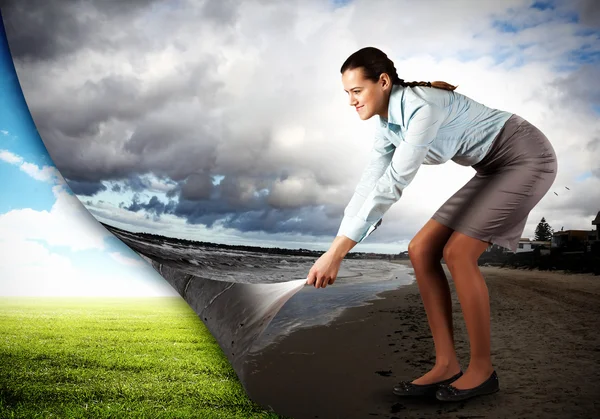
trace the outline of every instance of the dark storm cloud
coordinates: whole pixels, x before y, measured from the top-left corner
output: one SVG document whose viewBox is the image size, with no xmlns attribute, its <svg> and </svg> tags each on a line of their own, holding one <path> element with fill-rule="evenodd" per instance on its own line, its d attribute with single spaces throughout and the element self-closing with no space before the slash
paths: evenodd
<svg viewBox="0 0 600 419">
<path fill-rule="evenodd" d="M 157 196 L 153 196 L 147 203 L 143 203 L 139 201 L 139 195 L 137 194 L 133 197 L 131 205 L 127 206 L 122 202 L 121 207 L 133 212 L 137 212 L 144 209 L 147 213 L 155 215 L 157 217 L 165 213 L 172 213 L 176 205 L 176 201 L 171 201 L 167 204 L 165 204 L 159 200 Z"/>
<path fill-rule="evenodd" d="M 177 91 L 170 94 L 165 92 L 162 100 L 125 94 L 130 86 L 119 93 L 98 95 L 86 105 L 82 93 L 81 105 L 71 109 L 72 104 L 39 110 L 32 110 L 38 129 L 55 163 L 62 173 L 70 178 L 92 180 L 128 178 L 134 174 L 151 172 L 160 177 L 165 175 L 174 181 L 179 181 L 199 170 L 209 170 L 214 167 L 216 143 L 215 130 L 211 127 L 216 123 L 207 120 L 188 109 L 186 117 L 179 112 L 176 105 L 169 105 L 169 100 L 177 100 Z M 111 128 L 110 123 L 115 120 L 131 120 L 133 133 L 128 139 L 126 129 Z M 214 83 L 206 92 L 219 88 Z M 74 159 L 73 154 L 84 157 Z M 98 132 L 102 125 L 104 133 Z M 72 101 L 77 101 L 75 94 Z"/>
<path fill-rule="evenodd" d="M 78 88 L 65 91 L 59 94 L 55 106 L 32 110 L 37 125 L 45 140 L 53 150 L 57 150 L 56 157 L 61 165 L 68 167 L 76 164 L 82 160 L 69 159 L 60 152 L 72 152 L 72 148 L 63 145 L 67 140 L 77 149 L 90 147 L 89 141 L 81 141 L 81 137 L 93 137 L 98 136 L 101 125 L 115 121 L 135 123 L 136 128 L 132 138 L 125 143 L 124 150 L 135 155 L 161 152 L 173 142 L 179 142 L 185 137 L 189 137 L 198 131 L 193 125 L 192 121 L 183 124 L 173 116 L 169 117 L 163 115 L 169 111 L 172 102 L 176 102 L 195 97 L 198 92 L 203 92 L 203 100 L 210 102 L 210 98 L 215 96 L 221 85 L 210 76 L 212 64 L 207 62 L 198 64 L 194 69 L 186 71 L 187 75 L 183 77 L 165 79 L 155 86 L 149 88 L 132 76 L 108 76 L 97 82 L 88 81 Z M 72 171 L 87 171 L 86 168 L 72 167 Z M 196 115 L 195 124 L 200 119 Z M 112 138 L 112 143 L 120 139 Z M 211 106 L 211 102 L 204 105 Z"/>
<path fill-rule="evenodd" d="M 245 178 L 229 176 L 224 178 L 219 185 L 208 184 L 205 176 L 190 176 L 190 186 L 186 196 L 183 192 L 186 188 L 186 183 L 182 183 L 178 204 L 173 210 L 173 214 L 187 219 L 194 223 L 198 223 L 197 218 L 213 214 L 219 217 L 236 212 L 262 211 L 268 208 L 267 197 L 263 195 L 255 195 L 251 180 Z M 193 200 L 189 195 L 195 196 Z"/>
<path fill-rule="evenodd" d="M 99 131 L 99 124 L 106 122 L 112 118 L 123 120 L 135 120 L 157 106 L 161 101 L 159 97 L 144 97 L 141 93 L 142 87 L 136 77 L 108 76 L 97 82 L 89 81 L 70 92 L 72 102 L 80 104 L 68 114 L 63 106 L 47 109 L 45 114 L 39 114 L 39 118 L 47 122 L 41 126 L 50 126 L 57 127 L 66 136 L 77 138 L 86 135 L 97 135 Z"/>
<path fill-rule="evenodd" d="M 224 218 L 229 213 L 233 212 L 235 210 L 216 200 L 190 201 L 180 198 L 180 199 L 172 212 L 173 215 L 186 219 L 186 222 L 190 224 L 201 224 L 207 226 L 208 228 L 212 227 L 214 223 Z"/>
<path fill-rule="evenodd" d="M 218 221 L 223 227 L 235 229 L 241 232 L 296 233 L 319 236 L 324 235 L 330 236 L 336 233 L 340 221 L 338 217 L 330 218 L 320 208 L 308 207 L 281 210 L 268 207 L 261 198 L 255 198 L 248 206 L 254 208 L 241 211 L 238 207 L 214 200 L 197 202 L 182 200 L 175 207 L 172 214 L 185 218 L 189 224 L 202 224 L 209 228 L 213 227 Z"/>
<path fill-rule="evenodd" d="M 199 150 L 191 150 L 205 138 L 212 138 L 194 125 L 207 125 L 197 113 L 186 122 L 177 119 L 177 105 L 185 106 L 186 100 L 199 100 L 205 108 L 214 107 L 221 85 L 213 76 L 218 63 L 212 53 L 194 55 L 194 60 L 184 63 L 174 62 L 175 71 L 151 83 L 141 80 L 135 75 L 108 71 L 99 78 L 87 74 L 70 57 L 86 51 L 104 52 L 109 44 L 115 49 L 106 55 L 109 60 L 117 53 L 121 53 L 122 63 L 137 65 L 147 60 L 147 53 L 159 51 L 175 41 L 163 35 L 151 24 L 141 29 L 152 31 L 144 34 L 130 22 L 136 19 L 145 21 L 144 16 L 160 15 L 159 7 L 172 14 L 166 23 L 183 26 L 186 18 L 195 24 L 208 19 L 224 22 L 234 18 L 237 5 L 231 2 L 224 4 L 218 1 L 191 2 L 193 7 L 178 9 L 185 2 L 128 1 L 124 2 L 115 0 L 99 2 L 71 1 L 0 0 L 9 43 L 18 68 L 19 77 L 34 120 L 54 162 L 65 177 L 79 181 L 118 180 L 139 173 L 151 172 L 181 180 L 200 168 L 212 165 L 202 157 L 209 154 L 201 145 Z M 82 83 L 62 86 L 49 75 L 67 71 L 84 78 Z M 127 142 L 127 131 L 133 131 L 133 137 Z M 155 118 L 168 122 L 163 127 Z M 52 100 L 44 100 L 44 96 L 51 96 Z M 193 161 L 183 161 L 188 155 Z M 170 159 L 180 161 L 175 166 Z M 54 62 L 39 62 L 50 59 Z"/>
<path fill-rule="evenodd" d="M 213 133 L 202 128 L 200 115 L 177 116 L 173 114 L 166 114 L 140 121 L 132 136 L 124 145 L 124 151 L 143 157 L 161 156 L 163 161 L 167 161 L 171 166 L 163 169 L 173 172 L 171 178 L 176 181 L 184 179 L 188 174 L 193 173 L 200 169 L 210 169 L 215 159 L 215 149 L 218 139 L 215 138 Z M 178 162 L 174 165 L 171 157 Z"/>
<path fill-rule="evenodd" d="M 127 191 L 142 192 L 149 189 L 151 185 L 138 174 L 150 172 L 169 181 L 183 181 L 191 173 L 214 167 L 214 148 L 208 140 L 214 140 L 214 132 L 202 132 L 212 125 L 197 113 L 189 112 L 186 119 L 181 117 L 186 99 L 198 98 L 208 108 L 214 104 L 220 84 L 212 77 L 216 64 L 210 56 L 197 56 L 195 61 L 176 65 L 178 71 L 153 84 L 144 83 L 135 76 L 107 73 L 98 79 L 90 79 L 79 85 L 61 87 L 57 84 L 38 80 L 36 74 L 55 71 L 49 63 L 27 64 L 28 62 L 53 59 L 60 67 L 81 49 L 103 50 L 102 42 L 111 43 L 112 28 L 124 34 L 114 46 L 143 61 L 145 53 L 157 47 L 155 38 L 148 39 L 145 45 L 133 30 L 125 32 L 119 27 L 124 20 L 146 10 L 151 1 L 129 2 L 100 2 L 92 5 L 82 2 L 18 2 L 2 2 L 3 19 L 6 23 L 9 41 L 16 61 L 23 60 L 20 78 L 37 127 L 56 165 L 77 194 L 91 196 L 106 189 L 102 180 L 123 181 L 111 187 L 114 192 Z M 208 1 L 202 8 L 215 19 L 226 21 L 236 14 L 227 12 L 227 6 Z M 202 198 L 209 187 L 205 182 L 203 186 L 192 182 L 183 189 L 184 195 L 193 199 Z M 74 13 L 75 8 L 100 16 L 98 20 L 84 21 L 81 13 Z M 158 202 L 153 201 L 142 208 L 158 214 L 162 211 Z M 165 192 L 170 199 L 183 191 L 179 187 Z M 48 95 L 54 96 L 51 100 L 36 106 L 36 101 Z"/>
<path fill-rule="evenodd" d="M 339 219 L 333 219 L 326 217 L 324 213 L 317 208 L 312 207 L 304 207 L 297 209 L 289 209 L 283 210 L 271 208 L 260 211 L 240 213 L 236 213 L 226 219 L 224 223 L 225 227 L 235 229 L 242 232 L 254 232 L 263 231 L 269 233 L 297 233 L 316 236 L 324 235 L 329 236 L 335 235 L 339 226 Z"/>
<path fill-rule="evenodd" d="M 239 1 L 188 2 L 51 2 L 14 1 L 2 3 L 8 36 L 25 94 L 37 127 L 57 167 L 70 180 L 79 195 L 90 196 L 106 189 L 101 181 L 112 181 L 112 192 L 132 191 L 138 194 L 131 204 L 121 206 L 133 212 L 146 211 L 156 218 L 165 213 L 187 218 L 189 222 L 210 225 L 221 219 L 229 226 L 251 231 L 267 225 L 270 232 L 279 227 L 292 232 L 295 223 L 284 220 L 298 209 L 272 210 L 277 204 L 270 201 L 264 190 L 273 188 L 273 182 L 294 175 L 295 167 L 287 167 L 282 174 L 276 157 L 265 158 L 272 144 L 271 122 L 259 121 L 245 129 L 236 131 L 239 111 L 248 120 L 246 104 L 236 104 L 231 111 L 234 119 L 211 112 L 228 104 L 227 97 L 220 94 L 223 84 L 215 76 L 223 56 L 219 50 L 186 55 L 187 61 L 156 61 L 163 75 L 144 79 L 135 72 L 110 71 L 86 74 L 91 68 L 77 59 L 88 51 L 106 55 L 109 60 L 118 55 L 127 64 L 144 68 L 149 56 L 164 50 L 169 46 L 184 50 L 194 45 L 169 36 L 173 29 L 189 28 L 196 31 L 209 21 L 217 27 L 231 26 L 239 17 Z M 139 201 L 152 187 L 142 175 L 150 173 L 177 186 L 165 191 L 168 199 L 179 198 L 179 203 L 162 203 L 155 195 L 146 203 Z M 280 5 L 269 13 L 275 17 L 277 32 L 284 34 L 295 17 L 294 8 Z M 70 80 L 62 79 L 63 86 L 53 80 L 52 75 L 72 71 L 82 82 L 69 84 Z M 148 25 L 149 32 L 140 31 L 137 25 L 141 15 L 156 20 L 164 27 Z M 258 37 L 263 37 L 269 33 L 263 26 L 255 35 L 247 25 L 240 29 Z M 211 173 L 225 176 L 218 188 L 213 185 Z M 201 39 L 201 31 L 190 36 Z M 227 31 L 218 32 L 226 40 Z M 115 61 L 111 69 L 122 63 Z M 276 4 L 265 0 L 261 4 Z"/>
<path fill-rule="evenodd" d="M 155 196 L 145 203 L 140 201 L 140 194 L 135 194 L 131 204 L 121 203 L 120 207 L 133 212 L 144 210 L 153 215 L 155 219 L 164 214 L 171 214 L 184 219 L 190 224 L 203 225 L 210 229 L 216 224 L 243 232 L 294 233 L 330 236 L 338 231 L 342 208 L 338 206 L 335 211 L 321 206 L 305 206 L 298 208 L 273 208 L 269 203 L 269 196 L 264 194 L 253 194 L 258 188 L 252 186 L 253 182 L 245 178 L 229 176 L 223 179 L 220 184 L 208 186 L 208 177 L 199 175 L 190 177 L 188 181 L 191 187 L 203 189 L 202 193 L 195 191 L 194 199 L 189 199 L 180 193 L 178 202 L 172 200 L 166 205 Z M 266 181 L 257 181 L 260 186 L 268 186 Z M 182 183 L 181 192 L 185 190 L 186 184 Z M 205 198 L 200 197 L 203 193 Z"/>
<path fill-rule="evenodd" d="M 106 191 L 107 187 L 101 182 L 97 182 L 79 181 L 66 179 L 67 183 L 73 192 L 78 195 L 85 196 L 92 196 L 100 192 Z"/>
<path fill-rule="evenodd" d="M 208 199 L 211 197 L 211 193 L 214 188 L 212 177 L 208 174 L 192 174 L 187 179 L 181 188 L 181 197 L 184 199 L 194 201 Z"/>
<path fill-rule="evenodd" d="M 124 183 L 123 187 L 134 192 L 141 192 L 148 188 L 148 185 L 146 181 L 142 178 L 138 176 L 134 175 L 130 175 L 124 182 Z"/>
<path fill-rule="evenodd" d="M 105 0 L 92 2 L 87 0 L 0 0 L 0 7 L 5 25 L 12 56 L 18 60 L 28 60 L 32 61 L 61 59 L 84 48 L 90 48 L 100 51 L 118 50 L 125 46 L 140 47 L 146 42 L 133 31 L 115 37 L 115 29 L 121 29 L 129 25 L 133 17 L 151 10 L 152 6 L 174 8 L 185 3 L 180 1 L 150 0 Z M 239 2 L 231 0 L 208 0 L 203 2 L 195 1 L 188 2 L 188 17 L 192 19 L 215 22 L 222 25 L 227 25 L 233 23 L 238 14 Z M 161 42 L 155 39 L 154 43 Z"/>
<path fill-rule="evenodd" d="M 167 198 L 173 198 L 179 194 L 180 192 L 180 187 L 178 186 L 170 190 L 166 193 Z"/>
<path fill-rule="evenodd" d="M 102 49 L 116 46 L 109 38 L 105 37 L 102 29 L 107 17 L 119 19 L 125 21 L 134 13 L 148 6 L 158 0 L 142 0 L 126 1 L 112 0 L 95 2 L 83 1 L 43 0 L 0 0 L 0 6 L 5 24 L 11 52 L 15 59 L 34 60 L 50 60 L 73 53 L 82 48 L 91 46 Z"/>
<path fill-rule="evenodd" d="M 260 206 L 266 206 L 266 201 L 263 196 L 257 197 L 253 195 L 263 189 L 269 188 L 271 184 L 268 179 L 260 178 L 253 179 L 242 176 L 226 176 L 219 185 L 220 196 L 222 201 L 227 203 L 230 207 L 237 207 L 243 209 L 252 210 L 258 208 L 257 204 L 260 203 Z"/>
<path fill-rule="evenodd" d="M 69 3 L 58 0 L 0 0 L 0 7 L 5 25 L 10 48 L 13 58 L 18 59 L 45 60 L 73 52 L 89 41 L 93 36 L 92 28 L 95 24 L 74 13 L 68 13 L 69 8 L 63 7 Z"/>
</svg>

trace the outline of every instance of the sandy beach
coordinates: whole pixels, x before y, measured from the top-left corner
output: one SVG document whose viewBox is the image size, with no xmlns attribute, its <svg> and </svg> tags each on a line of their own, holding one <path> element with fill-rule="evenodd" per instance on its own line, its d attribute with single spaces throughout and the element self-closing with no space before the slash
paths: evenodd
<svg viewBox="0 0 600 419">
<path fill-rule="evenodd" d="M 364 418 L 600 418 L 600 340 L 598 323 L 600 319 L 600 276 L 482 267 L 490 295 L 492 334 L 492 359 L 499 377 L 501 392 L 457 403 L 443 403 L 433 399 L 404 399 L 391 394 L 391 387 L 400 380 L 415 378 L 430 369 L 434 361 L 433 343 L 416 283 L 402 288 L 380 294 L 381 300 L 374 300 L 370 305 L 350 308 L 328 325 L 299 330 L 250 358 L 254 371 L 248 376 L 247 389 L 251 397 L 260 404 L 295 419 Z M 463 369 L 468 366 L 469 354 L 468 337 L 452 279 L 447 272 L 452 292 L 456 347 Z"/>
</svg>

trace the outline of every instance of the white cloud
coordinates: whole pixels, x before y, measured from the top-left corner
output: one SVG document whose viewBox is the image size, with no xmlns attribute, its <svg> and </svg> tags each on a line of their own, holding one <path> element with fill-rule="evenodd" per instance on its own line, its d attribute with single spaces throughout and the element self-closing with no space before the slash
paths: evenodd
<svg viewBox="0 0 600 419">
<path fill-rule="evenodd" d="M 0 296 L 39 296 L 48 297 L 52 296 L 63 297 L 79 296 L 100 297 L 150 297 L 172 295 L 178 295 L 145 261 L 140 261 L 131 269 L 124 269 L 116 264 L 112 266 L 104 261 L 103 266 L 88 269 L 75 266 L 71 258 L 55 253 L 40 243 L 28 240 L 19 239 L 9 241 L 0 239 L 0 270 L 3 274 L 0 278 Z"/>
<path fill-rule="evenodd" d="M 21 157 L 14 154 L 6 150 L 0 150 L 0 160 L 2 160 L 8 163 L 15 165 L 19 165 L 23 163 L 23 161 Z"/>
<path fill-rule="evenodd" d="M 111 252 L 110 255 L 114 260 L 121 264 L 131 266 L 145 266 L 146 262 L 140 258 L 135 258 L 128 257 L 119 252 Z"/>
<path fill-rule="evenodd" d="M 104 238 L 111 236 L 89 213 L 77 198 L 68 192 L 68 187 L 64 179 L 55 167 L 46 166 L 41 169 L 37 166 L 28 162 L 24 162 L 22 157 L 5 150 L 0 150 L 0 159 L 4 161 L 20 167 L 21 170 L 36 180 L 53 183 L 52 190 L 56 200 L 50 211 L 35 211 L 29 208 L 15 209 L 0 215 L 0 239 L 8 241 L 39 240 L 46 242 L 50 246 L 64 246 L 75 251 L 92 249 L 105 250 Z"/>
<path fill-rule="evenodd" d="M 104 251 L 106 247 L 104 239 L 110 235 L 88 212 L 77 198 L 66 191 L 64 185 L 57 185 L 52 188 L 56 201 L 50 211 L 36 211 L 29 208 L 12 210 L 0 216 L 0 224 L 1 238 L 6 241 L 33 240 L 40 240 L 51 246 L 64 246 L 74 251 L 95 249 Z"/>
<path fill-rule="evenodd" d="M 25 173 L 36 180 L 46 182 L 52 182 L 58 179 L 62 179 L 62 178 L 58 170 L 52 166 L 45 166 L 41 168 L 34 164 L 28 162 L 24 162 L 23 158 L 7 150 L 0 150 L 0 159 L 10 164 L 17 166 Z"/>
<path fill-rule="evenodd" d="M 23 163 L 20 167 L 21 170 L 26 173 L 33 178 L 40 181 L 49 182 L 56 178 L 60 177 L 60 173 L 58 171 L 55 167 L 45 166 L 41 169 L 36 165 L 29 163 Z"/>
</svg>

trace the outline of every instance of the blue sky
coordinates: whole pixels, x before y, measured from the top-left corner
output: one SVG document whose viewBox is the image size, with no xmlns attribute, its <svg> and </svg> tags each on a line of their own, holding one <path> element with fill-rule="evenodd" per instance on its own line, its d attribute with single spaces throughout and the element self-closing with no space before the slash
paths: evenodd
<svg viewBox="0 0 600 419">
<path fill-rule="evenodd" d="M 101 227 L 72 193 L 53 164 L 36 130 L 20 89 L 4 39 L 0 39 L 0 148 L 0 267 L 0 296 L 127 296 L 132 297 L 177 295 L 164 279 L 133 251 Z"/>
</svg>

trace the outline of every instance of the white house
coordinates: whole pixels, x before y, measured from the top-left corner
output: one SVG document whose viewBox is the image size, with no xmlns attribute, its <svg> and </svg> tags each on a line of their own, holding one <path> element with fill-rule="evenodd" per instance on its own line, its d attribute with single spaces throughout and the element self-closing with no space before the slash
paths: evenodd
<svg viewBox="0 0 600 419">
<path fill-rule="evenodd" d="M 529 238 L 522 238 L 519 240 L 518 247 L 516 253 L 526 252 L 530 252 L 534 250 L 533 249 L 532 243 Z"/>
</svg>

